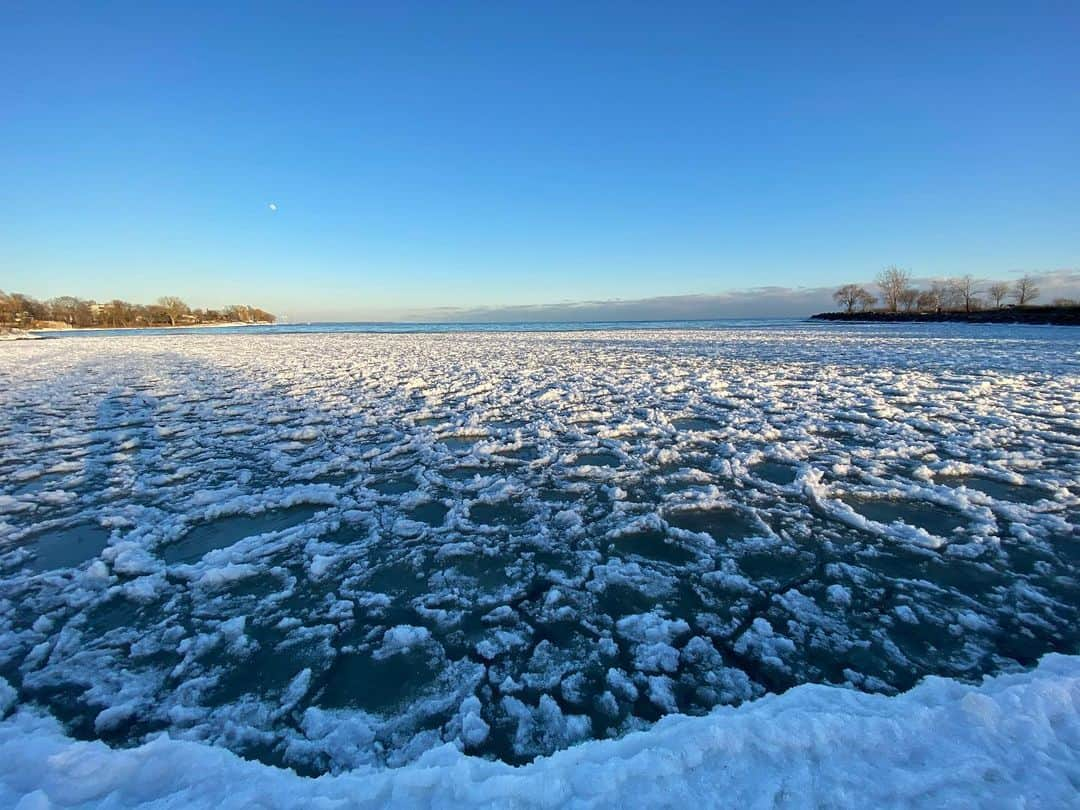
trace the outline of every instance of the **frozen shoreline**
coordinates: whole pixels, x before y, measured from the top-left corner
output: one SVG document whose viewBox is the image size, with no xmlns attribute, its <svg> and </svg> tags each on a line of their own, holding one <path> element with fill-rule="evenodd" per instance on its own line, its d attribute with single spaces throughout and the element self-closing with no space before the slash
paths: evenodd
<svg viewBox="0 0 1080 810">
<path fill-rule="evenodd" d="M 14 328 L 4 327 L 0 329 L 0 341 L 35 340 L 40 339 L 39 335 L 29 331 Z"/>
<path fill-rule="evenodd" d="M 941 323 L 1076 326 L 1080 324 L 1080 307 L 1038 306 L 1028 306 L 974 311 L 912 312 L 869 311 L 865 312 L 824 312 L 812 315 L 810 320 L 858 323 Z"/>
<path fill-rule="evenodd" d="M 668 716 L 649 729 L 617 740 L 589 741 L 518 768 L 462 754 L 450 744 L 431 750 L 410 766 L 386 770 L 363 769 L 314 779 L 244 759 L 218 747 L 160 737 L 131 750 L 112 749 L 102 743 L 71 741 L 52 720 L 23 709 L 0 725 L 0 803 L 10 807 L 308 807 L 403 808 L 477 806 L 551 807 L 665 807 L 690 804 L 706 807 L 983 807 L 994 806 L 1063 807 L 1075 800 L 1080 770 L 1080 657 L 1050 654 L 1032 672 L 994 676 L 977 687 L 933 677 L 895 698 L 808 684 L 704 717 Z"/>
<path fill-rule="evenodd" d="M 146 326 L 115 327 L 111 326 L 75 327 L 65 329 L 43 328 L 32 328 L 24 331 L 33 334 L 58 334 L 109 331 L 137 332 L 151 330 L 179 330 L 201 328 L 218 328 L 229 327 L 262 326 L 273 325 L 268 323 L 244 322 L 214 322 L 212 323 L 180 324 L 174 325 L 162 324 Z"/>
</svg>

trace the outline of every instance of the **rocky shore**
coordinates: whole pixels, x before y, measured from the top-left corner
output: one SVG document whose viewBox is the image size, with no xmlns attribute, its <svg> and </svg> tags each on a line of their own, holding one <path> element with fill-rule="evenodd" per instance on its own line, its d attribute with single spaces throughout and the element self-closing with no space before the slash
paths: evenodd
<svg viewBox="0 0 1080 810">
<path fill-rule="evenodd" d="M 948 322 L 1071 325 L 1080 325 L 1080 307 L 1016 307 L 968 312 L 958 311 L 926 312 L 895 312 L 877 311 L 855 312 L 826 312 L 813 315 L 812 319 L 819 320 L 861 322 Z"/>
</svg>

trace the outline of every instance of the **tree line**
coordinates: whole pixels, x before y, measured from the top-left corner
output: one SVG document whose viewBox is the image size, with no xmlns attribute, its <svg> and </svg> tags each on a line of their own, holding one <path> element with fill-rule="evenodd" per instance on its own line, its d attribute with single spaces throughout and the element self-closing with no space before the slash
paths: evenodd
<svg viewBox="0 0 1080 810">
<path fill-rule="evenodd" d="M 277 319 L 274 315 L 259 308 L 248 305 L 231 305 L 218 309 L 191 308 L 179 297 L 165 295 L 152 304 L 135 304 L 116 299 L 103 303 L 66 296 L 40 301 L 30 296 L 0 291 L 0 325 L 30 328 L 62 323 L 73 328 L 105 327 L 116 328 L 191 325 L 235 322 L 252 323 L 273 323 Z"/>
<path fill-rule="evenodd" d="M 891 265 L 877 275 L 876 284 L 880 291 L 881 310 L 892 312 L 974 312 L 990 307 L 1001 310 L 1009 301 L 1016 306 L 1028 306 L 1038 298 L 1040 292 L 1031 276 L 1025 276 L 1012 283 L 1002 281 L 992 282 L 983 288 L 975 278 L 969 275 L 932 282 L 929 288 L 919 289 L 913 286 L 911 274 L 907 271 Z M 848 313 L 873 310 L 880 300 L 861 284 L 845 284 L 832 294 L 834 301 Z M 1076 302 L 1066 299 L 1058 299 L 1053 302 L 1055 306 L 1076 306 Z"/>
</svg>

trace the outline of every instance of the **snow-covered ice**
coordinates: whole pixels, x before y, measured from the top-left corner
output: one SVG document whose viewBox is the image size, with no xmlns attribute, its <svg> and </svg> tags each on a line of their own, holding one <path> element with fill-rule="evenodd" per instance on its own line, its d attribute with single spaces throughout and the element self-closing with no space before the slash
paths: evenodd
<svg viewBox="0 0 1080 810">
<path fill-rule="evenodd" d="M 296 795 L 443 804 L 475 799 L 592 802 L 607 788 L 649 802 L 659 788 L 645 786 L 634 762 L 693 789 L 751 790 L 737 774 L 760 770 L 767 794 L 798 806 L 812 757 L 843 805 L 872 787 L 872 768 L 845 781 L 829 760 L 834 737 L 857 759 L 891 739 L 883 764 L 916 763 L 943 792 L 960 791 L 964 768 L 945 769 L 948 753 L 927 745 L 972 746 L 972 769 L 1017 791 L 1025 779 L 1016 740 L 1046 754 L 1046 797 L 1077 779 L 1077 663 L 1068 656 L 1080 643 L 1080 349 L 1071 332 L 1055 328 L 873 329 L 795 325 L 785 328 L 557 333 L 187 335 L 66 338 L 11 344 L 0 353 L 0 708 L 7 797 L 39 788 L 55 803 L 83 789 L 121 805 L 139 796 L 213 804 L 220 797 L 177 774 L 156 793 L 150 778 L 171 757 L 225 775 L 255 775 Z M 955 723 L 957 739 L 942 743 L 930 722 Z M 100 766 L 110 773 L 79 788 L 74 776 Z M 785 775 L 782 766 L 793 745 L 808 759 Z M 338 777 L 312 783 L 273 766 Z M 904 782 L 898 795 L 931 799 Z M 1009 672 L 978 690 L 965 685 Z M 527 787 L 558 776 L 556 788 Z"/>
<path fill-rule="evenodd" d="M 646 732 L 632 733 L 618 740 L 591 741 L 517 768 L 465 754 L 450 744 L 428 750 L 407 768 L 391 769 L 362 768 L 317 780 L 242 758 L 222 749 L 159 735 L 135 749 L 113 749 L 100 742 L 72 741 L 54 720 L 26 710 L 0 725 L 0 805 L 21 808 L 77 807 L 290 808 L 300 807 L 381 808 L 515 807 L 519 808 L 694 807 L 766 808 L 995 807 L 1065 808 L 1075 806 L 1080 768 L 1080 665 L 1077 658 L 1050 654 L 1033 672 L 998 676 L 977 687 L 938 678 L 929 679 L 903 695 L 890 697 L 809 684 L 735 708 L 723 707 L 706 717 L 666 716 Z"/>
</svg>

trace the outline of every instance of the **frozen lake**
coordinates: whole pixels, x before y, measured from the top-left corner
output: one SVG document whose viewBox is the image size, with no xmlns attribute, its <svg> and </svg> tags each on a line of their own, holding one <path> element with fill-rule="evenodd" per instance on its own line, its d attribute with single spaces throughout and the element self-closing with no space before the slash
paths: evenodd
<svg viewBox="0 0 1080 810">
<path fill-rule="evenodd" d="M 849 327 L 787 323 L 664 329 L 362 333 L 342 329 L 202 334 L 75 336 L 3 346 L 0 363 L 0 675 L 11 685 L 13 706 L 36 704 L 60 720 L 69 735 L 129 747 L 164 731 L 308 774 L 407 764 L 448 742 L 468 754 L 518 764 L 590 740 L 624 736 L 670 714 L 701 715 L 810 682 L 893 696 L 934 674 L 977 684 L 985 675 L 1029 671 L 1047 652 L 1078 653 L 1080 635 L 1080 333 L 1067 328 L 987 326 Z"/>
</svg>

